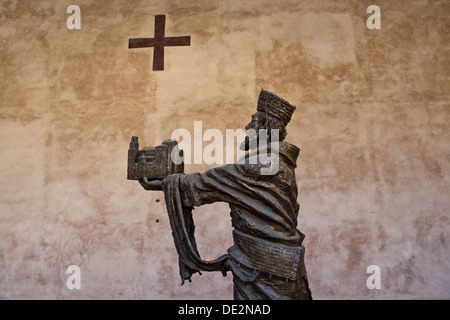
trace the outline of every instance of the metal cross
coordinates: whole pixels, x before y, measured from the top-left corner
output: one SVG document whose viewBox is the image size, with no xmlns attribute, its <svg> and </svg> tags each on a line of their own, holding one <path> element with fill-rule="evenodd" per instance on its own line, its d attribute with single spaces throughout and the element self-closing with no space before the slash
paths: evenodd
<svg viewBox="0 0 450 320">
<path fill-rule="evenodd" d="M 153 60 L 153 70 L 164 70 L 164 46 L 190 46 L 190 36 L 169 37 L 165 37 L 165 15 L 155 15 L 155 21 L 154 38 L 135 38 L 129 39 L 129 49 L 135 48 L 154 47 Z"/>
</svg>

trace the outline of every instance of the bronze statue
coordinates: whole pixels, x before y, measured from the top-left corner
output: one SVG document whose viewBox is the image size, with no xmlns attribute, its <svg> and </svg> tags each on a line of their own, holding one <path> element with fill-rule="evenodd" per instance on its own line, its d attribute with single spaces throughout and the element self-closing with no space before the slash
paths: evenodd
<svg viewBox="0 0 450 320">
<path fill-rule="evenodd" d="M 297 219 L 299 208 L 297 201 L 297 187 L 295 175 L 296 161 L 300 151 L 298 147 L 283 141 L 286 135 L 286 126 L 296 108 L 285 100 L 263 89 L 258 97 L 257 111 L 246 128 L 247 132 L 266 132 L 266 136 L 248 134 L 245 141 L 240 147 L 249 152 L 236 163 L 214 168 L 202 173 L 183 174 L 180 167 L 170 170 L 161 171 L 153 176 L 166 175 L 163 179 L 153 179 L 145 174 L 137 179 L 146 190 L 163 190 L 175 244 L 179 257 L 180 276 L 183 284 L 185 280 L 191 281 L 192 274 L 203 271 L 221 271 L 225 276 L 228 270 L 233 273 L 234 299 L 241 300 L 254 299 L 312 299 L 305 270 L 304 259 L 303 235 L 297 228 Z M 229 203 L 232 222 L 234 244 L 227 253 L 213 261 L 203 261 L 197 250 L 194 234 L 194 224 L 192 216 L 193 207 L 211 203 L 220 201 Z M 129 167 L 140 161 L 145 162 L 144 158 L 139 159 L 131 157 Z M 262 171 L 272 166 L 276 161 L 276 170 L 264 174 Z M 260 157 L 262 151 L 272 157 Z M 158 168 L 167 167 L 167 162 Z"/>
</svg>

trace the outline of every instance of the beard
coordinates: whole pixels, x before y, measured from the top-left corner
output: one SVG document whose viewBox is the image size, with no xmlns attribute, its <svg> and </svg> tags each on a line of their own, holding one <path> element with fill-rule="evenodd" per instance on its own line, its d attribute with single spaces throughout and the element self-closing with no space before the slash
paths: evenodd
<svg viewBox="0 0 450 320">
<path fill-rule="evenodd" d="M 258 135 L 252 136 L 251 137 L 247 135 L 246 134 L 244 142 L 241 143 L 239 149 L 243 151 L 247 151 L 255 149 L 258 147 Z"/>
<path fill-rule="evenodd" d="M 241 143 L 239 149 L 242 151 L 249 151 L 250 147 L 248 146 L 250 145 L 249 142 L 249 138 L 250 137 L 246 136 L 244 142 Z"/>
</svg>

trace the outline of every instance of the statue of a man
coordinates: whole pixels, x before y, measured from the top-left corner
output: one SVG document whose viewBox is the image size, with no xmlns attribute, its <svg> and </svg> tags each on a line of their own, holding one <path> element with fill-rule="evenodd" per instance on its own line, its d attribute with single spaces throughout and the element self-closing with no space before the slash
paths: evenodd
<svg viewBox="0 0 450 320">
<path fill-rule="evenodd" d="M 283 141 L 286 135 L 286 126 L 296 108 L 283 99 L 263 89 L 259 96 L 257 110 L 246 128 L 247 132 L 259 133 L 264 129 L 267 134 L 262 139 L 260 134 L 248 134 L 241 148 L 249 152 L 235 164 L 230 164 L 208 170 L 204 173 L 180 174 L 172 174 L 160 181 L 140 180 L 141 185 L 147 190 L 163 190 L 176 248 L 179 255 L 180 273 L 183 282 L 190 279 L 193 273 L 203 271 L 220 271 L 225 275 L 228 270 L 233 273 L 234 293 L 235 300 L 277 299 L 312 299 L 304 263 L 303 235 L 297 228 L 297 219 L 299 208 L 297 201 L 297 189 L 295 170 L 299 149 L 294 145 Z M 194 233 L 194 225 L 192 217 L 192 208 L 217 201 L 226 202 L 230 205 L 234 244 L 222 257 L 212 261 L 203 261 L 197 251 Z"/>
</svg>

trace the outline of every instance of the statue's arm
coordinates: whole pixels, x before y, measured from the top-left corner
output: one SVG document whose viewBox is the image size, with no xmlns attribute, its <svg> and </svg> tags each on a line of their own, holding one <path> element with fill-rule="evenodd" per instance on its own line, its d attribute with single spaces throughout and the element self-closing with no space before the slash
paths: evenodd
<svg viewBox="0 0 450 320">
<path fill-rule="evenodd" d="M 225 196 L 220 191 L 220 179 L 215 183 L 211 183 L 211 178 L 207 176 L 211 175 L 211 170 L 202 174 L 198 173 L 184 174 L 181 176 L 179 185 L 181 197 L 184 205 L 190 207 L 199 206 L 204 204 L 227 200 Z M 164 180 L 154 180 L 150 181 L 145 177 L 141 180 L 138 181 L 144 189 L 148 191 L 163 191 Z"/>
<path fill-rule="evenodd" d="M 234 203 L 239 202 L 239 195 L 245 187 L 242 182 L 243 171 L 235 163 L 211 169 L 203 173 L 180 174 L 179 186 L 180 193 L 184 206 L 193 207 L 216 202 L 221 202 Z M 146 190 L 163 190 L 164 180 L 156 180 L 150 181 L 145 178 L 139 181 L 142 187 Z"/>
<path fill-rule="evenodd" d="M 183 175 L 180 181 L 180 191 L 184 205 L 187 206 L 193 207 L 216 202 L 224 202 L 231 203 L 236 202 L 236 197 L 239 190 L 239 178 L 235 173 L 235 169 L 234 165 L 227 165 L 211 169 L 203 173 L 195 173 Z"/>
</svg>

